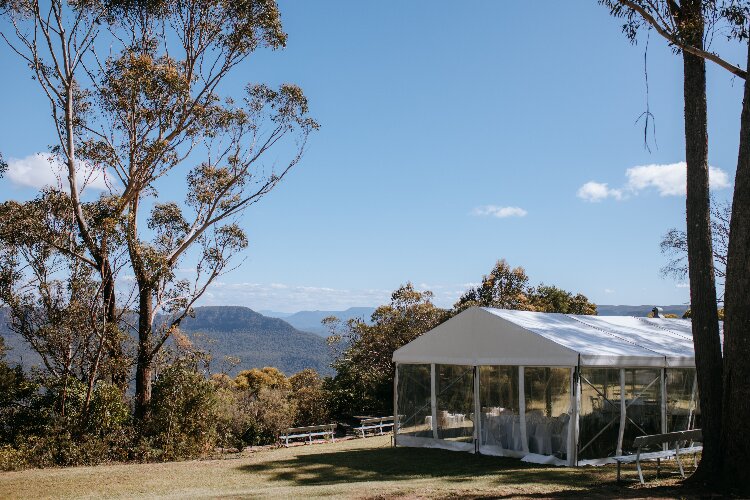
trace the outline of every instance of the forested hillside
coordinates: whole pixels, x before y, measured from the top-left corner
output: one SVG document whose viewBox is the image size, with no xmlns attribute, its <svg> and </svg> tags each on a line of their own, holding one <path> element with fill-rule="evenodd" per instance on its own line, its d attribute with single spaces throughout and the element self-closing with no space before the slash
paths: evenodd
<svg viewBox="0 0 750 500">
<path fill-rule="evenodd" d="M 195 308 L 196 318 L 186 318 L 181 327 L 201 348 L 209 350 L 214 358 L 211 364 L 212 371 L 220 370 L 224 356 L 235 356 L 241 361 L 232 369 L 231 373 L 256 367 L 273 366 L 290 375 L 309 367 L 322 374 L 332 374 L 325 339 L 311 333 L 300 331 L 281 319 L 266 317 L 246 307 L 218 306 Z M 40 365 L 41 359 L 22 338 L 8 330 L 6 323 L 7 310 L 0 308 L 0 333 L 6 340 L 6 346 L 10 348 L 6 359 L 12 364 L 21 363 L 26 369 Z"/>
<path fill-rule="evenodd" d="M 182 324 L 182 329 L 191 334 L 204 333 L 213 341 L 209 346 L 215 360 L 213 366 L 216 370 L 224 356 L 236 356 L 241 360 L 235 371 L 257 367 L 274 366 L 289 376 L 306 368 L 312 368 L 322 374 L 332 374 L 325 339 L 311 333 L 298 330 L 284 320 L 264 316 L 246 307 L 232 306 L 213 306 L 195 308 L 195 318 L 187 318 Z"/>
</svg>

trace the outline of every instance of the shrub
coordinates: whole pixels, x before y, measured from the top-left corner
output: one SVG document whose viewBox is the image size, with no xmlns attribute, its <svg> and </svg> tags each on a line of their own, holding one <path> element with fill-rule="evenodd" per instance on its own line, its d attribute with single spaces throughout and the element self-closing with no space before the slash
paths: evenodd
<svg viewBox="0 0 750 500">
<path fill-rule="evenodd" d="M 254 368 L 240 372 L 235 378 L 235 383 L 238 389 L 249 391 L 252 394 L 257 395 L 262 388 L 275 389 L 286 391 L 290 390 L 291 386 L 289 380 L 281 371 L 274 367 L 265 367 L 261 369 Z"/>
<path fill-rule="evenodd" d="M 248 405 L 250 401 L 250 396 L 233 388 L 226 387 L 217 389 L 217 418 L 216 422 L 217 444 L 222 447 L 235 448 L 241 451 L 248 442 L 246 438 L 247 433 L 252 424 L 249 412 Z"/>
<path fill-rule="evenodd" d="M 147 433 L 154 448 L 154 457 L 164 460 L 188 458 L 198 456 L 212 448 L 216 440 L 217 398 L 213 385 L 200 374 L 179 364 L 168 367 L 154 383 L 150 411 L 150 417 L 147 423 Z"/>
<path fill-rule="evenodd" d="M 289 399 L 289 391 L 267 388 L 262 388 L 252 399 L 247 406 L 250 426 L 244 438 L 248 444 L 256 445 L 271 444 L 276 442 L 281 432 L 290 427 L 294 424 L 296 409 L 293 403 Z"/>
<path fill-rule="evenodd" d="M 300 426 L 317 425 L 327 423 L 330 417 L 328 399 L 329 395 L 323 386 L 323 381 L 315 370 L 311 369 L 305 369 L 289 378 L 292 389 L 291 397 L 296 407 L 297 411 L 294 426 Z"/>
</svg>

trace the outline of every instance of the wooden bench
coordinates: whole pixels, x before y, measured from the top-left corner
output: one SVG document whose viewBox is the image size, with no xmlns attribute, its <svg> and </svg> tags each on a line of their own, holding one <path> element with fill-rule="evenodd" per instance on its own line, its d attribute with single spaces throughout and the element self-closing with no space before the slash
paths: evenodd
<svg viewBox="0 0 750 500">
<path fill-rule="evenodd" d="M 617 464 L 617 480 L 620 481 L 621 465 L 624 463 L 630 463 L 635 462 L 636 464 L 641 485 L 645 483 L 641 466 L 641 461 L 657 461 L 657 476 L 661 460 L 675 458 L 678 464 L 681 476 L 685 477 L 684 471 L 680 455 L 690 454 L 694 455 L 702 451 L 702 446 L 693 444 L 694 442 L 702 440 L 702 434 L 700 429 L 694 430 L 680 431 L 662 434 L 650 435 L 645 435 L 636 437 L 633 443 L 637 450 L 636 454 L 632 455 L 625 455 L 613 457 Z M 673 450 L 666 447 L 661 451 L 649 452 L 643 452 L 643 448 L 652 445 L 662 445 L 671 443 L 675 442 L 675 447 Z M 681 443 L 688 443 L 687 447 L 680 447 Z"/>
<path fill-rule="evenodd" d="M 335 442 L 335 432 L 336 424 L 325 424 L 323 425 L 311 426 L 292 428 L 288 428 L 285 432 L 280 435 L 279 439 L 283 441 L 287 448 L 289 445 L 289 439 L 306 438 L 311 445 L 314 437 L 319 436 L 325 437 L 330 435 L 333 442 Z"/>
<path fill-rule="evenodd" d="M 360 434 L 362 438 L 366 437 L 366 433 L 368 430 L 379 431 L 380 436 L 384 434 L 383 429 L 388 428 L 393 429 L 394 423 L 394 417 L 392 416 L 385 417 L 367 418 L 360 420 L 360 426 L 353 429 Z"/>
</svg>

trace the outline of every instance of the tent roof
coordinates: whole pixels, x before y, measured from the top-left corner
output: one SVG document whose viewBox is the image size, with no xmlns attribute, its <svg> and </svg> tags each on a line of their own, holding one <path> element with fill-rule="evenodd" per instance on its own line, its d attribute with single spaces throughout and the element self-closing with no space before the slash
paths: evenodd
<svg viewBox="0 0 750 500">
<path fill-rule="evenodd" d="M 485 308 L 470 308 L 395 351 L 393 361 L 400 363 L 429 363 L 475 365 L 574 366 L 579 363 L 583 366 L 604 366 L 627 367 L 645 366 L 662 367 L 694 367 L 694 354 L 690 320 L 642 318 L 623 316 L 585 316 Z"/>
</svg>

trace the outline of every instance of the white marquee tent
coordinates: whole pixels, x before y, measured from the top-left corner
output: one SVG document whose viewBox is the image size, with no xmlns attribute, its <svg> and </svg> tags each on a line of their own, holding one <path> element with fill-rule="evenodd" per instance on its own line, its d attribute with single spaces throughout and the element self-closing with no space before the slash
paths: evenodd
<svg viewBox="0 0 750 500">
<path fill-rule="evenodd" d="M 608 457 L 630 451 L 635 436 L 695 428 L 698 413 L 691 324 L 689 320 L 571 315 L 481 308 L 470 308 L 397 350 L 392 357 L 396 365 L 393 414 L 398 415 L 395 445 L 431 447 L 521 458 L 532 462 L 574 465 L 607 462 Z"/>
</svg>

